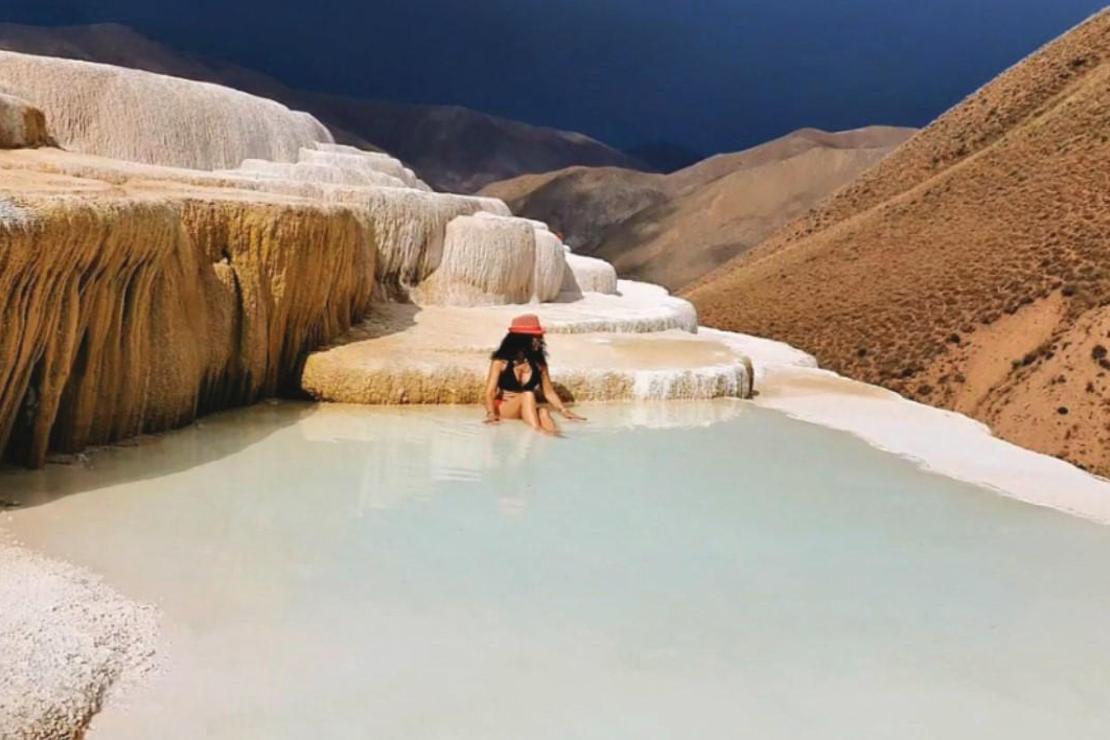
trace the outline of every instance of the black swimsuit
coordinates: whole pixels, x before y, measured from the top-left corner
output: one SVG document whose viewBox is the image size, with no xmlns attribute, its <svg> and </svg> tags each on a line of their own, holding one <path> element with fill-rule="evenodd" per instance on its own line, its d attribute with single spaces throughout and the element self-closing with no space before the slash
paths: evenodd
<svg viewBox="0 0 1110 740">
<path fill-rule="evenodd" d="M 522 385 L 515 374 L 514 367 L 514 362 L 509 361 L 506 367 L 501 373 L 499 379 L 499 387 L 504 391 L 518 393 L 528 391 L 533 391 L 540 386 L 542 378 L 540 369 L 534 361 L 528 360 L 531 369 L 531 373 L 528 380 Z"/>
</svg>

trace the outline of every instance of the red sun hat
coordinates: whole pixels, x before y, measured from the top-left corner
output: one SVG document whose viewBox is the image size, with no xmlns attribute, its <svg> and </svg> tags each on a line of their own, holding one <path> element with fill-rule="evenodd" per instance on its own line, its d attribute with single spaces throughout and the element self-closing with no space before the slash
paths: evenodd
<svg viewBox="0 0 1110 740">
<path fill-rule="evenodd" d="M 534 314 L 524 314 L 513 318 L 508 331 L 512 333 L 540 336 L 544 335 L 544 330 L 541 325 L 538 317 Z"/>
</svg>

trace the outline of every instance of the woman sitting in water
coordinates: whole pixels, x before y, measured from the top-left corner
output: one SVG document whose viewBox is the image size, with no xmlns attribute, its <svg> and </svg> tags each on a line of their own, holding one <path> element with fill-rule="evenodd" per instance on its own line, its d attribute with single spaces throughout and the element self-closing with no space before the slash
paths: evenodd
<svg viewBox="0 0 1110 740">
<path fill-rule="evenodd" d="M 513 318 L 510 328 L 499 347 L 492 355 L 486 388 L 486 423 L 495 423 L 503 419 L 522 419 L 535 429 L 556 435 L 559 430 L 547 407 L 548 403 L 570 420 L 586 420 L 565 407 L 554 388 L 548 370 L 543 330 L 537 317 L 531 313 Z"/>
</svg>

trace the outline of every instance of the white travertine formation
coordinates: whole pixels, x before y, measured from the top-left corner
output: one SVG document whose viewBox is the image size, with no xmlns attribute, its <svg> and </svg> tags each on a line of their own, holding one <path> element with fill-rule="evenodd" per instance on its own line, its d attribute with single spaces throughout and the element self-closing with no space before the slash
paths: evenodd
<svg viewBox="0 0 1110 740">
<path fill-rule="evenodd" d="M 73 566 L 38 555 L 0 539 L 0 659 L 0 738 L 77 738 L 114 683 L 124 675 L 134 679 L 152 667 L 158 618 L 153 608 L 137 604 L 117 594 L 93 574 Z"/>
<path fill-rule="evenodd" d="M 535 268 L 533 284 L 533 300 L 540 302 L 554 301 L 561 293 L 564 275 L 567 268 L 565 251 L 561 242 L 553 233 L 546 229 L 534 228 L 535 258 Z"/>
<path fill-rule="evenodd" d="M 484 218 L 472 216 L 459 216 L 448 222 L 440 264 L 413 292 L 414 301 L 421 304 L 456 305 L 467 306 L 524 303 L 531 300 L 536 266 L 535 227 L 523 220 L 508 218 Z"/>
<path fill-rule="evenodd" d="M 696 310 L 689 301 L 670 295 L 665 288 L 653 284 L 622 280 L 618 284 L 618 290 L 613 293 L 590 292 L 573 301 L 564 301 L 565 294 L 561 295 L 559 301 L 543 305 L 540 314 L 549 333 L 587 333 L 596 332 L 649 333 L 677 329 L 694 334 L 699 330 Z"/>
<path fill-rule="evenodd" d="M 354 154 L 362 154 L 367 152 L 355 146 L 330 142 L 316 142 L 315 147 L 318 151 Z"/>
<path fill-rule="evenodd" d="M 132 161 L 207 170 L 236 167 L 245 159 L 256 158 L 296 162 L 299 150 L 318 141 L 332 142 L 332 135 L 319 121 L 305 113 L 293 111 L 279 103 L 225 87 L 102 64 L 0 51 L 0 91 L 21 98 L 46 113 L 49 134 L 62 148 Z"/>
<path fill-rule="evenodd" d="M 387 175 L 399 181 L 403 186 L 422 190 L 431 191 L 430 187 L 416 176 L 414 172 L 399 160 L 384 153 L 359 150 L 352 147 L 343 150 L 302 148 L 299 154 L 299 161 L 303 162 L 328 165 L 336 168 L 358 172 L 374 172 Z M 335 147 L 339 145 L 322 145 Z"/>
<path fill-rule="evenodd" d="M 613 294 L 617 292 L 617 277 L 616 272 L 612 265 L 600 259 L 575 254 L 568 252 L 565 258 L 568 269 L 564 275 L 562 291 L 572 296 L 587 292 L 593 292 Z"/>
<path fill-rule="evenodd" d="M 524 217 L 511 215 L 508 216 L 490 212 L 487 213 L 477 214 L 480 218 L 510 218 L 517 221 L 523 221 L 531 225 L 538 230 L 543 231 L 550 231 L 549 225 L 541 221 Z"/>
<path fill-rule="evenodd" d="M 378 296 L 406 300 L 411 290 L 423 282 L 440 264 L 444 249 L 444 240 L 448 224 L 456 217 L 484 211 L 507 214 L 508 209 L 503 202 L 495 199 L 392 188 L 367 188 L 336 193 L 334 197 L 345 204 L 366 208 L 366 216 L 374 230 L 379 248 L 375 279 L 375 291 Z"/>
<path fill-rule="evenodd" d="M 53 172 L 97 182 L 119 185 L 130 182 L 143 182 L 162 189 L 167 182 L 190 186 L 242 190 L 284 196 L 293 196 L 353 207 L 373 231 L 378 250 L 375 277 L 375 294 L 382 299 L 410 300 L 409 290 L 421 282 L 439 265 L 447 223 L 456 216 L 483 213 L 502 218 L 511 218 L 508 207 L 501 200 L 485 197 L 449 194 L 408 188 L 341 185 L 323 182 L 296 181 L 245 170 L 203 171 L 143 164 L 50 150 L 8 152 L 3 163 L 5 168 L 33 171 L 44 167 Z"/>
<path fill-rule="evenodd" d="M 568 250 L 544 222 L 526 218 L 511 216 L 486 211 L 474 214 L 479 218 L 529 224 L 535 231 L 536 268 L 533 281 L 532 301 L 543 302 L 556 300 L 563 290 L 563 284 L 566 267 L 565 255 Z"/>
<path fill-rule="evenodd" d="M 331 144 L 318 144 L 325 149 L 303 147 L 298 151 L 297 162 L 276 162 L 264 159 L 244 159 L 237 169 L 220 171 L 221 175 L 234 176 L 245 174 L 299 182 L 353 186 L 410 188 L 430 192 L 431 188 L 419 178 L 399 160 L 384 153 L 364 151 L 350 146 Z"/>
<path fill-rule="evenodd" d="M 238 169 L 220 172 L 232 176 L 243 173 L 297 182 L 324 183 L 337 185 L 360 186 L 406 187 L 405 183 L 394 176 L 368 168 L 361 171 L 351 168 L 340 167 L 328 164 L 303 161 L 292 163 L 255 159 L 245 159 Z"/>
<path fill-rule="evenodd" d="M 576 400 L 691 399 L 750 396 L 752 374 L 748 358 L 717 338 L 702 337 L 686 327 L 668 328 L 662 319 L 652 329 L 644 321 L 648 307 L 642 303 L 660 288 L 643 292 L 623 283 L 631 298 L 592 293 L 575 304 L 547 303 L 529 306 L 547 329 L 553 381 Z M 400 306 L 380 303 L 362 325 L 352 330 L 340 345 L 309 355 L 301 379 L 302 388 L 318 400 L 372 404 L 481 403 L 490 351 L 503 336 L 513 316 L 523 308 L 515 305 L 473 307 L 425 306 L 415 313 Z"/>
</svg>

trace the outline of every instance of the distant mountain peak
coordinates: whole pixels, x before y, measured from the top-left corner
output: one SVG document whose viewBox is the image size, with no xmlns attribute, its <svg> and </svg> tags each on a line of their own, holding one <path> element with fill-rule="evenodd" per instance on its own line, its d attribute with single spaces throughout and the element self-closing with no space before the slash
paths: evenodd
<svg viewBox="0 0 1110 740">
<path fill-rule="evenodd" d="M 659 172 L 669 173 L 682 169 L 704 159 L 704 154 L 672 141 L 662 140 L 653 140 L 625 150 L 630 156 Z"/>
</svg>

